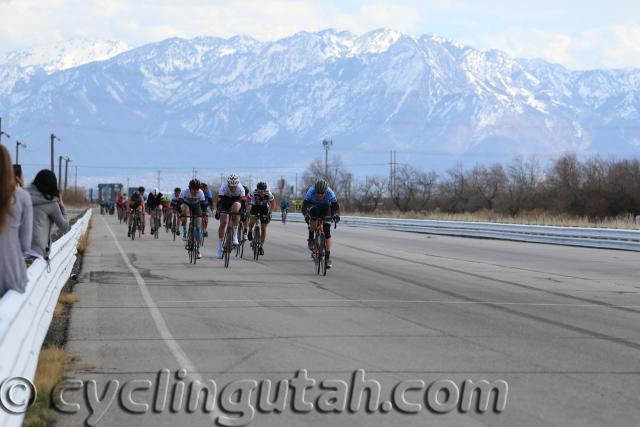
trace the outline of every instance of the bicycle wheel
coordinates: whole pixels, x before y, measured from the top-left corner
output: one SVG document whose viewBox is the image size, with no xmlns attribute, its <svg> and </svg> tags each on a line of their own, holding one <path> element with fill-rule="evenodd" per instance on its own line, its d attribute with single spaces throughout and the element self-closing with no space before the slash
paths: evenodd
<svg viewBox="0 0 640 427">
<path fill-rule="evenodd" d="M 224 264 L 225 268 L 229 268 L 229 263 L 230 255 L 232 248 L 232 227 L 227 224 L 225 235 L 225 241 L 223 247 Z"/>
<path fill-rule="evenodd" d="M 320 268 L 320 273 L 324 276 L 326 276 L 327 269 L 326 266 L 327 261 L 326 256 L 325 237 L 322 233 L 319 237 L 319 248 L 320 260 L 319 264 Z"/>
<path fill-rule="evenodd" d="M 254 225 L 253 240 L 253 252 L 254 260 L 258 261 L 259 255 L 260 240 L 261 238 L 260 231 L 260 227 L 258 222 L 257 221 L 255 227 Z"/>
<path fill-rule="evenodd" d="M 177 222 L 175 216 L 173 216 L 172 219 L 172 224 L 171 228 L 172 228 L 173 239 L 175 242 L 176 236 L 177 226 Z"/>
<path fill-rule="evenodd" d="M 130 236 L 132 240 L 135 240 L 136 228 L 136 220 L 132 221 Z"/>
<path fill-rule="evenodd" d="M 314 244 L 314 248 L 313 255 L 315 271 L 318 276 L 320 273 L 320 266 L 322 254 L 320 251 L 319 237 L 318 235 L 315 239 Z"/>
<path fill-rule="evenodd" d="M 197 248 L 196 229 L 195 224 L 192 222 L 190 226 L 191 227 L 190 236 L 190 253 L 191 259 L 193 264 L 196 264 L 197 256 Z"/>
</svg>

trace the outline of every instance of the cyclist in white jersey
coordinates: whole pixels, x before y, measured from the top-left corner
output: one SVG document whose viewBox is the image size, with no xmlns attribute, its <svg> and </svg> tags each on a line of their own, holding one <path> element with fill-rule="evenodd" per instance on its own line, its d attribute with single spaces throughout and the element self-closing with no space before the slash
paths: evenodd
<svg viewBox="0 0 640 427">
<path fill-rule="evenodd" d="M 232 240 L 234 245 L 239 245 L 237 233 L 239 224 L 239 212 L 241 208 L 241 198 L 245 197 L 244 187 L 240 183 L 238 176 L 232 173 L 220 188 L 218 194 L 215 218 L 220 220 L 218 233 L 219 237 L 217 255 L 218 259 L 223 257 L 222 244 L 224 232 L 230 214 L 233 214 L 231 220 L 233 228 L 233 235 Z"/>
</svg>

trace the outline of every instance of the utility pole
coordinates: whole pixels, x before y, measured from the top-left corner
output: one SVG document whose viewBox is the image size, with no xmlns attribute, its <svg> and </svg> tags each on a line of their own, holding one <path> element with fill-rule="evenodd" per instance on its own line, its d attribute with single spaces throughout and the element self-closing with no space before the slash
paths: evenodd
<svg viewBox="0 0 640 427">
<path fill-rule="evenodd" d="M 329 138 L 325 138 L 322 142 L 322 144 L 325 150 L 325 179 L 329 180 L 327 179 L 329 178 L 328 171 L 328 156 L 329 150 L 333 144 L 333 140 Z"/>
<path fill-rule="evenodd" d="M 19 147 L 21 146 L 26 149 L 27 147 L 27 145 L 17 140 L 16 143 L 16 151 L 15 160 L 15 164 L 19 164 Z"/>
<path fill-rule="evenodd" d="M 389 185 L 389 189 L 392 197 L 396 193 L 397 187 L 396 189 L 397 181 L 397 151 L 390 151 L 390 159 L 389 166 L 390 164 Z"/>
<path fill-rule="evenodd" d="M 76 164 L 75 168 L 75 172 L 74 185 L 74 192 L 77 192 L 77 173 L 78 167 Z"/>
<path fill-rule="evenodd" d="M 62 190 L 62 161 L 64 157 L 65 156 L 60 155 L 58 159 L 59 160 L 58 169 L 58 187 L 59 191 Z"/>
<path fill-rule="evenodd" d="M 295 199 L 297 198 L 298 190 L 298 173 L 296 173 L 295 178 L 295 188 L 293 198 Z"/>
<path fill-rule="evenodd" d="M 2 119 L 0 116 L 0 144 L 1 142 L 2 135 L 4 135 L 8 138 L 11 138 L 11 134 L 6 132 L 2 131 Z M 17 160 L 16 163 L 17 165 Z"/>
<path fill-rule="evenodd" d="M 68 156 L 65 159 L 65 170 L 64 189 L 64 193 L 66 196 L 67 191 L 67 187 L 68 169 L 68 163 L 73 160 L 71 160 Z"/>
<path fill-rule="evenodd" d="M 60 141 L 60 138 L 59 138 L 52 133 L 50 136 L 50 147 L 51 167 L 51 171 L 55 173 L 54 164 L 54 141 L 56 140 Z"/>
<path fill-rule="evenodd" d="M 157 173 L 157 187 L 160 192 L 161 173 L 161 170 L 158 170 Z"/>
</svg>

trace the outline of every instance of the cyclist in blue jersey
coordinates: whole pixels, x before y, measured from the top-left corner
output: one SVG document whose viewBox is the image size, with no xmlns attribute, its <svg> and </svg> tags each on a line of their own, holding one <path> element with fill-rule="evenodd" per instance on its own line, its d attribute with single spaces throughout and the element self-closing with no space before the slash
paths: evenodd
<svg viewBox="0 0 640 427">
<path fill-rule="evenodd" d="M 331 217 L 336 224 L 340 221 L 339 213 L 340 207 L 334 192 L 329 186 L 326 180 L 321 179 L 316 182 L 314 186 L 310 187 L 305 195 L 302 207 L 302 212 L 308 225 L 308 246 L 309 250 L 313 250 L 314 246 L 314 235 L 317 219 Z M 330 257 L 331 245 L 331 221 L 325 221 L 323 225 L 325 240 L 327 268 L 331 268 L 332 264 Z"/>
</svg>

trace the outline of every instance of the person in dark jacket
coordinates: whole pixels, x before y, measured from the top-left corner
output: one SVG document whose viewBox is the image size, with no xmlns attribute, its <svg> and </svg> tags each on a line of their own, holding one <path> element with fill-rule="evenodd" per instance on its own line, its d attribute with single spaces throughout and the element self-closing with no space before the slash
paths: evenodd
<svg viewBox="0 0 640 427">
<path fill-rule="evenodd" d="M 51 171 L 47 169 L 42 169 L 36 176 L 33 182 L 27 189 L 31 197 L 33 208 L 33 232 L 31 248 L 29 255 L 40 257 L 47 259 L 50 250 L 52 229 L 54 223 L 62 232 L 66 232 L 69 228 L 69 224 L 64 207 L 57 185 L 57 180 L 55 174 Z"/>
</svg>

